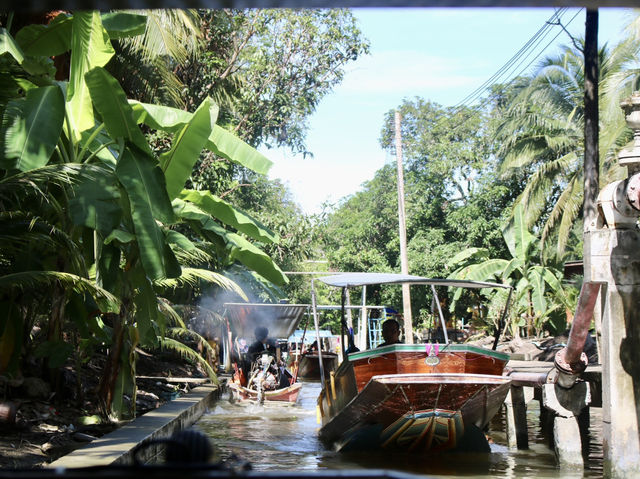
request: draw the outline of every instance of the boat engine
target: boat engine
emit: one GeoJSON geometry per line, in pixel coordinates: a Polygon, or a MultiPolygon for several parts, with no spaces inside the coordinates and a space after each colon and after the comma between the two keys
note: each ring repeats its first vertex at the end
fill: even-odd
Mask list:
{"type": "Polygon", "coordinates": [[[267,354],[263,354],[258,358],[257,358],[253,365],[248,388],[254,388],[260,391],[277,389],[279,382],[278,376],[280,371],[275,363],[275,358],[271,355],[267,354]]]}

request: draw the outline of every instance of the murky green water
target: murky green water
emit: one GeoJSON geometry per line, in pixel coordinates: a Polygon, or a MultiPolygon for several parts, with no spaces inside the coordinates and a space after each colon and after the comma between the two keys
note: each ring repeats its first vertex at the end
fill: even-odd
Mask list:
{"type": "Polygon", "coordinates": [[[279,470],[302,471],[313,471],[327,469],[382,469],[426,475],[432,477],[489,477],[535,479],[552,477],[573,478],[594,478],[602,476],[601,463],[602,452],[598,437],[600,421],[596,418],[591,419],[592,429],[595,433],[591,443],[590,458],[584,471],[561,470],[557,467],[554,453],[547,445],[540,426],[538,401],[531,401],[528,405],[529,440],[530,450],[512,451],[507,448],[502,417],[498,417],[492,422],[489,434],[494,441],[488,454],[449,453],[425,456],[376,452],[352,454],[338,453],[328,449],[317,439],[316,401],[320,388],[319,383],[304,383],[298,402],[295,406],[264,406],[231,404],[225,396],[220,400],[215,409],[202,417],[196,425],[212,439],[219,458],[225,460],[233,454],[251,463],[254,470],[269,471],[279,470]]]}

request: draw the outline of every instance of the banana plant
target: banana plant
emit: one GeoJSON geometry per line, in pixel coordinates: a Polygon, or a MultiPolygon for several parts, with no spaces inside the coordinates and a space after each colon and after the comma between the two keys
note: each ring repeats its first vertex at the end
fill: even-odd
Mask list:
{"type": "MultiPolygon", "coordinates": [[[[451,278],[481,281],[496,281],[511,284],[514,288],[512,315],[516,319],[512,324],[512,329],[515,335],[521,326],[526,326],[528,335],[532,335],[534,325],[538,334],[551,313],[560,305],[566,305],[569,301],[561,281],[561,272],[552,267],[537,264],[539,256],[537,248],[539,241],[526,227],[521,204],[514,209],[513,221],[503,228],[503,236],[511,255],[510,259],[490,258],[486,248],[468,248],[455,255],[447,265],[456,269],[450,276],[451,278]]],[[[453,310],[462,293],[459,288],[455,293],[451,306],[453,310]]]]}
{"type": "MultiPolygon", "coordinates": [[[[161,106],[131,103],[117,81],[103,68],[114,53],[110,39],[137,34],[144,30],[145,16],[120,13],[77,12],[72,15],[62,14],[48,25],[33,25],[21,29],[14,40],[5,29],[1,33],[2,61],[9,62],[16,75],[11,76],[15,96],[1,106],[4,121],[0,133],[0,165],[5,179],[34,174],[53,165],[73,165],[76,175],[46,200],[57,206],[55,223],[77,247],[73,250],[58,250],[56,263],[65,271],[79,255],[84,266],[82,279],[93,281],[98,289],[118,298],[118,308],[98,308],[99,316],[104,320],[102,330],[110,332],[109,355],[99,386],[105,412],[121,418],[125,413],[124,395],[132,397],[131,406],[135,405],[135,349],[139,346],[157,347],[163,339],[165,322],[158,306],[158,285],[164,281],[181,278],[184,274],[175,252],[197,248],[198,240],[214,243],[224,265],[238,261],[277,285],[287,282],[285,275],[260,248],[246,238],[263,243],[274,242],[279,239],[256,220],[210,193],[182,189],[203,148],[264,174],[271,163],[255,150],[216,124],[218,108],[207,98],[193,114],[161,106]],[[170,150],[156,157],[138,124],[142,123],[174,135],[170,150]],[[71,51],[68,82],[54,81],[51,58],[71,51]],[[174,228],[179,224],[190,228],[191,236],[178,235],[174,228]]],[[[57,318],[50,318],[60,341],[65,307],[72,299],[59,281],[56,292],[57,318]]],[[[95,308],[95,300],[78,313],[79,301],[74,301],[76,315],[95,318],[88,309],[95,308]]],[[[0,343],[13,331],[3,326],[0,330],[0,343]]],[[[217,280],[220,286],[239,290],[232,282],[217,280]]],[[[6,304],[11,298],[3,294],[0,303],[6,304]]],[[[1,280],[11,281],[11,275],[4,275],[1,280]]]]}

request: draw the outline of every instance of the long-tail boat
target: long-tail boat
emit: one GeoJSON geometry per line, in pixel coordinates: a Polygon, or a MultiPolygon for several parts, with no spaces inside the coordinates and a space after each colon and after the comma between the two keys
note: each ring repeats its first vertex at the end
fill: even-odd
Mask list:
{"type": "MultiPolygon", "coordinates": [[[[292,403],[296,402],[302,385],[285,368],[286,361],[280,348],[281,342],[275,341],[274,347],[252,357],[246,351],[241,349],[239,339],[247,340],[253,337],[255,327],[267,327],[270,338],[286,338],[292,334],[309,305],[278,303],[273,304],[261,303],[224,303],[225,315],[228,320],[228,336],[227,347],[229,352],[233,351],[235,360],[233,377],[227,384],[232,400],[239,401],[292,403]]],[[[284,339],[281,344],[287,344],[284,339]]]]}
{"type": "Polygon", "coordinates": [[[310,350],[301,355],[298,368],[298,377],[305,380],[317,381],[321,379],[320,372],[320,361],[322,361],[324,371],[329,372],[333,371],[337,368],[338,362],[338,354],[324,350],[320,353],[317,351],[310,350]]]}
{"type": "MultiPolygon", "coordinates": [[[[439,311],[445,338],[445,344],[395,344],[359,352],[345,351],[345,358],[336,371],[323,378],[323,387],[318,399],[318,411],[322,426],[319,432],[320,439],[338,450],[352,450],[381,448],[393,450],[417,452],[438,451],[471,446],[475,449],[489,447],[482,431],[501,406],[509,389],[510,379],[502,374],[509,358],[508,354],[471,345],[451,344],[446,335],[446,325],[441,311],[439,311]]],[[[439,306],[435,286],[474,288],[507,288],[511,295],[511,286],[501,284],[461,280],[433,279],[405,275],[365,273],[352,273],[319,278],[323,283],[342,288],[344,299],[347,288],[381,284],[430,285],[439,306]]],[[[506,313],[506,305],[502,317],[503,323],[506,313]]]]}

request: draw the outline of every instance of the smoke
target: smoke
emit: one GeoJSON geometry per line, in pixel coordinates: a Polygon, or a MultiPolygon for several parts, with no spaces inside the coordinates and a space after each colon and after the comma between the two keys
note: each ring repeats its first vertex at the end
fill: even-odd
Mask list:
{"type": "Polygon", "coordinates": [[[271,294],[275,291],[268,291],[267,286],[257,281],[251,273],[238,267],[233,267],[224,274],[239,285],[249,300],[247,302],[236,293],[219,288],[215,288],[202,297],[189,324],[190,328],[207,338],[223,338],[226,334],[228,324],[235,338],[243,338],[248,342],[252,342],[255,336],[254,332],[257,327],[266,327],[269,331],[269,338],[286,338],[292,334],[307,309],[306,305],[291,305],[279,303],[281,295],[271,294]]]}
{"type": "Polygon", "coordinates": [[[224,318],[225,309],[224,304],[230,302],[238,302],[243,300],[237,293],[219,288],[215,288],[201,298],[195,309],[194,313],[188,322],[188,328],[198,333],[207,339],[220,338],[226,330],[226,322],[224,318]]]}

